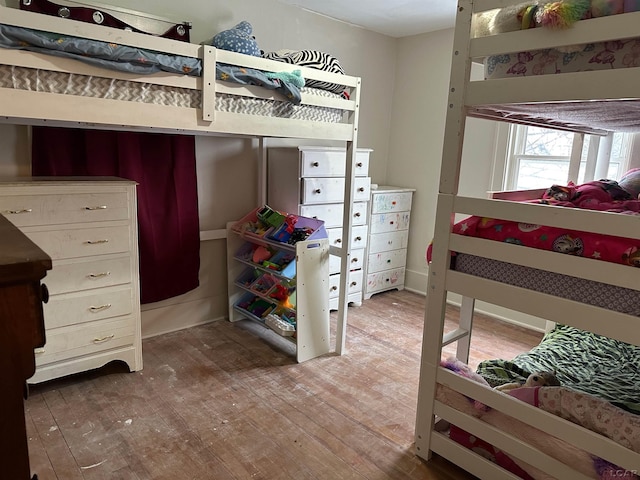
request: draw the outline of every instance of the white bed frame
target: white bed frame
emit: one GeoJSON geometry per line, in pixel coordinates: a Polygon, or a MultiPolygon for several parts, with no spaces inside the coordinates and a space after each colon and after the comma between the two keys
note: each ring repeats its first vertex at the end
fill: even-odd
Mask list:
{"type": "MultiPolygon", "coordinates": [[[[217,49],[211,46],[193,44],[0,6],[0,22],[5,24],[144,48],[171,54],[202,59],[203,77],[195,77],[165,73],[138,75],[95,67],[79,61],[26,51],[0,48],[0,64],[10,65],[199,90],[202,94],[202,108],[189,108],[4,88],[0,88],[0,121],[14,124],[67,126],[100,129],[140,131],[200,135],[247,136],[260,138],[262,157],[259,167],[261,180],[265,178],[266,153],[263,139],[270,137],[326,140],[346,142],[346,175],[344,224],[342,248],[331,247],[331,254],[341,257],[342,271],[348,271],[350,253],[354,166],[356,155],[361,78],[341,75],[217,49]],[[302,104],[334,108],[345,111],[343,122],[333,123],[240,114],[215,111],[216,92],[239,96],[286,101],[282,95],[260,87],[246,86],[215,80],[215,62],[243,66],[268,71],[286,71],[301,70],[304,78],[344,85],[350,93],[350,99],[336,99],[302,93],[302,104]]],[[[348,278],[341,278],[336,347],[336,352],[342,354],[345,347],[348,278]]],[[[206,232],[209,238],[224,238],[225,232],[206,232]]],[[[258,186],[259,200],[264,200],[264,179],[258,186]]]]}
{"type": "Polygon", "coordinates": [[[457,341],[460,360],[467,361],[474,298],[556,322],[567,324],[640,346],[640,318],[476,277],[450,269],[450,251],[461,252],[634,289],[640,289],[640,270],[621,265],[452,234],[453,217],[456,213],[506,219],[625,237],[639,238],[640,217],[513,202],[513,196],[503,195],[489,199],[466,198],[457,194],[466,117],[484,104],[504,104],[528,102],[585,101],[596,99],[639,99],[640,68],[470,82],[471,62],[487,55],[637,36],[640,13],[631,13],[578,22],[574,28],[562,31],[535,29],[474,39],[471,30],[473,13],[520,3],[513,0],[459,0],[454,41],[453,56],[432,259],[429,271],[415,441],[417,455],[426,460],[435,452],[479,477],[493,480],[519,478],[455,442],[435,427],[441,419],[456,425],[555,478],[564,480],[588,478],[524,441],[435,400],[437,385],[442,384],[628,470],[639,469],[640,455],[588,430],[507,396],[483,387],[439,366],[444,345],[457,341]],[[463,295],[461,322],[455,331],[443,336],[447,292],[463,295]]]}

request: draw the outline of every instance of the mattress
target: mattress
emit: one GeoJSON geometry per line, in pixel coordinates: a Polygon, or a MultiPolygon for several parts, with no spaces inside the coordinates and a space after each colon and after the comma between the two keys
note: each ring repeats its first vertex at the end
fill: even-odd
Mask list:
{"type": "MultiPolygon", "coordinates": [[[[165,86],[155,84],[100,77],[6,65],[0,65],[0,88],[6,88],[99,98],[189,108],[200,108],[202,96],[200,91],[191,89],[165,86]]],[[[216,93],[216,110],[220,111],[254,115],[292,118],[313,121],[338,123],[342,121],[343,110],[312,105],[298,105],[288,102],[216,93]]],[[[300,91],[307,94],[341,99],[341,96],[327,91],[305,87],[300,91]]]]}
{"type": "Polygon", "coordinates": [[[556,296],[583,303],[631,315],[640,316],[640,291],[557,273],[467,254],[459,253],[454,257],[454,270],[487,279],[556,296]]]}
{"type": "Polygon", "coordinates": [[[576,72],[636,67],[640,66],[640,38],[589,44],[571,48],[567,52],[554,49],[537,50],[492,56],[485,58],[485,78],[489,79],[576,72]]]}

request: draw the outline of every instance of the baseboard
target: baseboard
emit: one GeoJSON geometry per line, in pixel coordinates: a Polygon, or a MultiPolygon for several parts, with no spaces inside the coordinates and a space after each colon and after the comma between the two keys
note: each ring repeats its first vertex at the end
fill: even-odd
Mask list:
{"type": "Polygon", "coordinates": [[[220,299],[213,297],[174,304],[142,311],[142,338],[144,339],[185,329],[225,319],[227,318],[227,310],[226,297],[221,309],[216,309],[215,305],[221,305],[220,299]]]}

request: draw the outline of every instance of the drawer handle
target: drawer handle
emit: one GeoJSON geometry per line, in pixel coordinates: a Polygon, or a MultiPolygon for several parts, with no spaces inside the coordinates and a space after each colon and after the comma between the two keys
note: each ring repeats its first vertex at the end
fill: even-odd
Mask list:
{"type": "Polygon", "coordinates": [[[394,223],[394,221],[390,221],[390,225],[393,225],[394,223]]]}
{"type": "Polygon", "coordinates": [[[363,163],[362,162],[358,162],[356,165],[356,166],[361,168],[363,165],[363,163]]]}
{"type": "Polygon", "coordinates": [[[314,193],[319,194],[321,193],[321,189],[316,189],[315,188],[314,193]]]}
{"type": "Polygon", "coordinates": [[[353,258],[351,261],[352,263],[356,263],[358,262],[358,258],[353,258]]]}
{"type": "Polygon", "coordinates": [[[353,215],[356,217],[360,217],[361,215],[361,213],[359,212],[357,212],[353,215]]]}
{"type": "Polygon", "coordinates": [[[110,304],[102,304],[104,305],[96,306],[91,306],[90,305],[89,310],[94,313],[98,312],[111,308],[112,305],[110,304]]]}
{"type": "Polygon", "coordinates": [[[358,189],[359,192],[364,192],[365,190],[365,188],[363,187],[361,187],[359,188],[358,189]]]}
{"type": "Polygon", "coordinates": [[[361,238],[363,237],[359,236],[355,238],[355,241],[360,241],[363,239],[361,238]]]}
{"type": "Polygon", "coordinates": [[[29,208],[29,209],[8,210],[7,210],[3,213],[10,214],[18,214],[31,213],[33,210],[29,208]]]}
{"type": "Polygon", "coordinates": [[[106,271],[108,272],[92,273],[88,274],[87,277],[90,278],[95,279],[104,277],[110,275],[110,272],[106,271]]]}
{"type": "Polygon", "coordinates": [[[385,262],[390,263],[391,263],[391,259],[389,259],[385,262]]]}
{"type": "Polygon", "coordinates": [[[357,282],[353,281],[355,282],[351,282],[350,285],[352,287],[357,285],[357,282]]]}
{"type": "Polygon", "coordinates": [[[39,348],[35,348],[34,350],[34,354],[44,354],[45,352],[45,348],[41,347],[39,348]]]}
{"type": "Polygon", "coordinates": [[[332,286],[330,290],[330,291],[334,291],[338,289],[338,287],[334,286],[332,286]]]}
{"type": "Polygon", "coordinates": [[[93,245],[108,243],[110,241],[107,239],[102,239],[98,240],[89,240],[85,242],[86,244],[93,245]]]}
{"type": "Polygon", "coordinates": [[[342,241],[343,240],[339,238],[335,240],[335,243],[341,243],[342,241]]]}
{"type": "Polygon", "coordinates": [[[319,166],[319,162],[315,161],[317,162],[313,162],[312,165],[313,167],[317,167],[319,166]]]}
{"type": "Polygon", "coordinates": [[[392,245],[393,243],[392,239],[391,241],[390,239],[388,242],[388,245],[392,245]]]}
{"type": "Polygon", "coordinates": [[[102,210],[107,209],[107,206],[105,205],[100,205],[96,206],[87,206],[83,208],[86,210],[92,211],[97,210],[102,210]]]}
{"type": "Polygon", "coordinates": [[[100,338],[95,338],[93,339],[93,343],[102,343],[110,340],[114,338],[115,336],[115,334],[111,334],[100,338]]]}

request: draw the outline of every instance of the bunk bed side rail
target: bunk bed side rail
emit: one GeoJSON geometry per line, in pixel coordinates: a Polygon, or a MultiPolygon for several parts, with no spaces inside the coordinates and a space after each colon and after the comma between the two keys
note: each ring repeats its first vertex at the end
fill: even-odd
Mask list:
{"type": "Polygon", "coordinates": [[[93,24],[26,11],[8,7],[0,6],[0,23],[21,27],[107,42],[160,51],[176,55],[198,58],[200,45],[149,35],[93,24]]]}

